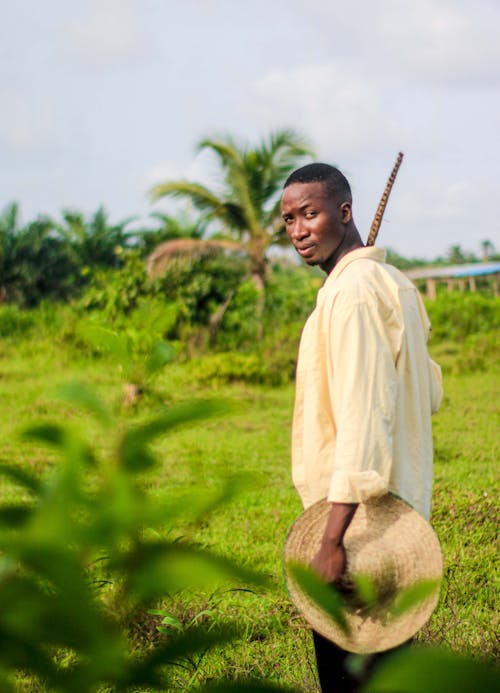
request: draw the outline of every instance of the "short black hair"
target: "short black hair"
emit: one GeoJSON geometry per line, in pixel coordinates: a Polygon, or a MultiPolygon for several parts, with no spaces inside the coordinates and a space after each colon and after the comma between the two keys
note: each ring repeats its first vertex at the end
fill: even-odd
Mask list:
{"type": "Polygon", "coordinates": [[[299,183],[306,183],[319,182],[324,183],[329,193],[335,196],[339,196],[343,197],[345,201],[351,203],[352,201],[351,189],[349,183],[346,178],[339,169],[328,164],[322,163],[312,163],[304,166],[291,173],[287,179],[283,187],[285,188],[292,184],[299,183]]]}

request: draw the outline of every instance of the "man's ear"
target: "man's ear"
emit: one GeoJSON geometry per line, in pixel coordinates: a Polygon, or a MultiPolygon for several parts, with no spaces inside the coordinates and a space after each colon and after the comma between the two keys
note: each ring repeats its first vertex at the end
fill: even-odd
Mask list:
{"type": "Polygon", "coordinates": [[[348,202],[344,202],[340,205],[341,219],[342,223],[347,223],[351,221],[352,219],[352,208],[350,203],[348,202]]]}

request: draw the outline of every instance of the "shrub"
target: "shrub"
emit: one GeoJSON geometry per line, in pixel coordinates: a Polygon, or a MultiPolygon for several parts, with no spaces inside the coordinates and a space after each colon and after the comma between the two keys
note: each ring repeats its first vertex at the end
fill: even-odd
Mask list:
{"type": "Polygon", "coordinates": [[[109,269],[95,271],[91,284],[76,306],[81,311],[100,311],[106,321],[112,322],[118,317],[129,314],[136,306],[141,296],[151,295],[154,291],[148,280],[145,265],[136,251],[128,251],[125,257],[125,265],[121,270],[109,269]]]}
{"type": "Polygon", "coordinates": [[[23,335],[31,330],[35,322],[32,312],[21,309],[14,305],[0,305],[0,337],[7,337],[23,335]]]}
{"type": "Polygon", "coordinates": [[[257,354],[242,354],[235,352],[225,352],[195,358],[191,360],[188,366],[188,373],[200,383],[219,385],[224,383],[237,381],[253,383],[263,383],[266,379],[266,373],[262,361],[257,354]]]}
{"type": "Polygon", "coordinates": [[[497,330],[500,328],[500,298],[487,297],[475,292],[467,293],[454,292],[450,293],[439,293],[435,300],[426,301],[426,306],[432,326],[433,339],[440,340],[452,340],[463,341],[469,335],[497,330]]]}
{"type": "Polygon", "coordinates": [[[498,332],[488,332],[484,333],[471,335],[466,339],[462,349],[457,356],[453,370],[457,373],[467,373],[479,371],[493,371],[498,370],[500,362],[499,337],[498,332]]]}
{"type": "Polygon", "coordinates": [[[229,304],[223,318],[215,343],[215,347],[225,350],[238,349],[250,345],[255,345],[260,327],[257,309],[258,294],[255,283],[249,279],[240,284],[229,304]]]}

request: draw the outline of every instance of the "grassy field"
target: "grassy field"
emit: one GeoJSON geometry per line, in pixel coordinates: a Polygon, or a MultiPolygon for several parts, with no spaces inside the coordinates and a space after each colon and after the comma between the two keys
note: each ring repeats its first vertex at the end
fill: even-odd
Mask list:
{"type": "MultiPolygon", "coordinates": [[[[185,625],[197,617],[210,625],[223,619],[238,624],[241,639],[178,667],[177,686],[182,690],[217,677],[258,676],[304,691],[317,691],[309,633],[288,599],[281,570],[281,549],[288,529],[301,507],[291,483],[289,471],[289,439],[294,387],[267,388],[232,384],[208,390],[186,375],[184,367],[173,363],[158,376],[153,393],[148,393],[135,409],[121,411],[123,425],[152,414],[166,404],[195,397],[224,396],[233,406],[224,417],[177,431],[155,444],[155,451],[162,464],[155,475],[144,482],[166,503],[186,493],[186,524],[169,530],[178,536],[187,536],[268,575],[273,587],[260,593],[240,585],[223,585],[212,594],[184,594],[162,605],[185,625]],[[189,489],[212,491],[230,476],[249,475],[236,499],[196,525],[189,522],[189,489]]],[[[444,402],[434,421],[436,460],[432,522],[442,543],[445,560],[445,580],[438,609],[420,637],[423,641],[447,645],[456,651],[487,659],[498,657],[495,593],[495,534],[498,524],[495,501],[498,491],[498,380],[489,372],[446,376],[444,402]]],[[[52,390],[59,383],[76,380],[92,385],[102,398],[120,408],[123,378],[119,368],[111,359],[90,357],[66,343],[42,337],[26,340],[5,340],[0,343],[1,460],[28,466],[41,473],[57,461],[54,454],[20,441],[19,430],[35,420],[68,418],[84,429],[99,448],[110,444],[97,425],[76,410],[53,399],[52,390]]],[[[130,634],[139,649],[161,635],[157,634],[159,620],[143,612],[129,621],[130,634]]],[[[18,497],[19,491],[2,482],[0,496],[3,500],[18,497]]]]}

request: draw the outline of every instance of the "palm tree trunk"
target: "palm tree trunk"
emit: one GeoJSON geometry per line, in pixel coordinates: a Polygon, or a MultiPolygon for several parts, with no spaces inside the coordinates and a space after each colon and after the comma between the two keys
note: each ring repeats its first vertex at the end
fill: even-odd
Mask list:
{"type": "Polygon", "coordinates": [[[257,332],[257,338],[260,342],[263,336],[263,320],[265,304],[265,282],[267,270],[267,266],[264,252],[266,251],[262,250],[258,253],[253,252],[250,257],[251,261],[251,276],[257,292],[256,309],[256,314],[258,323],[257,332]]]}
{"type": "Polygon", "coordinates": [[[224,317],[226,311],[235,293],[234,289],[229,292],[229,293],[226,299],[217,309],[210,317],[209,324],[209,334],[210,344],[213,345],[214,344],[216,335],[224,317]]]}

